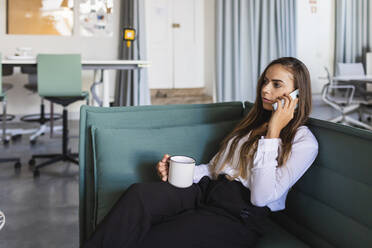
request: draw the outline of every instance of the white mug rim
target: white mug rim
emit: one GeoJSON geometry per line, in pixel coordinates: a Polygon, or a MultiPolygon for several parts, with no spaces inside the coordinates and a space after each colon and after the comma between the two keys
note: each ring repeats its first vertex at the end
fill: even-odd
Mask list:
{"type": "Polygon", "coordinates": [[[174,155],[176,156],[171,156],[170,159],[171,161],[183,164],[192,164],[196,163],[196,160],[193,158],[188,156],[180,155],[174,155]],[[177,161],[173,159],[171,159],[175,157],[185,157],[192,160],[193,161],[187,162],[183,162],[177,161]]]}

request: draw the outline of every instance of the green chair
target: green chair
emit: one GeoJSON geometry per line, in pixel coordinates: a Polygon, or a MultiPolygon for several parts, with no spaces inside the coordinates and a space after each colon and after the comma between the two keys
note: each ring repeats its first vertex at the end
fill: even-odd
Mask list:
{"type": "Polygon", "coordinates": [[[67,106],[79,100],[86,100],[87,104],[89,103],[89,96],[88,92],[82,92],[82,81],[81,72],[82,68],[81,63],[81,56],[77,54],[62,54],[58,55],[52,54],[39,54],[37,57],[37,75],[38,91],[39,95],[49,101],[63,106],[63,113],[62,117],[63,121],[62,146],[62,153],[58,154],[43,154],[33,155],[28,164],[33,167],[34,178],[40,176],[39,169],[48,165],[61,161],[71,162],[78,165],[77,154],[71,152],[68,148],[68,115],[67,106]],[[40,158],[42,159],[49,158],[49,160],[37,165],[35,160],[40,158]]]}
{"type": "MultiPolygon", "coordinates": [[[[61,130],[61,126],[53,127],[52,122],[61,119],[63,115],[59,114],[53,113],[53,103],[51,103],[50,109],[50,113],[45,113],[45,109],[44,98],[41,97],[40,112],[35,114],[28,114],[20,117],[21,122],[35,123],[39,123],[40,125],[29,137],[30,142],[32,145],[36,144],[37,138],[42,135],[49,131],[51,135],[55,130],[61,130]],[[47,125],[47,122],[50,122],[50,125],[47,125]]],[[[36,65],[30,65],[26,66],[21,66],[21,73],[27,74],[28,78],[28,83],[24,85],[24,88],[34,93],[38,93],[37,76],[37,69],[36,65]]]]}
{"type": "MultiPolygon", "coordinates": [[[[6,103],[7,103],[6,94],[2,92],[2,56],[0,52],[0,102],[2,102],[3,110],[1,117],[2,127],[2,138],[4,141],[8,140],[6,133],[6,124],[7,120],[6,107],[7,106],[6,103]]],[[[0,163],[11,162],[15,162],[15,168],[18,169],[21,167],[20,158],[17,158],[14,157],[10,158],[0,158],[0,163]]]]}

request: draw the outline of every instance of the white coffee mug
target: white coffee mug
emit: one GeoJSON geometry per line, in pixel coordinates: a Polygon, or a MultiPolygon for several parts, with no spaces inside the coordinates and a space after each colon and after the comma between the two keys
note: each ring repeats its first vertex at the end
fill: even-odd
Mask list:
{"type": "Polygon", "coordinates": [[[18,56],[20,56],[25,57],[30,56],[30,51],[31,53],[32,48],[26,47],[20,47],[16,48],[18,56]]]}
{"type": "Polygon", "coordinates": [[[195,164],[196,163],[194,159],[186,156],[174,156],[170,157],[169,167],[168,180],[169,183],[176,187],[183,188],[189,187],[193,184],[193,180],[195,164]]]}

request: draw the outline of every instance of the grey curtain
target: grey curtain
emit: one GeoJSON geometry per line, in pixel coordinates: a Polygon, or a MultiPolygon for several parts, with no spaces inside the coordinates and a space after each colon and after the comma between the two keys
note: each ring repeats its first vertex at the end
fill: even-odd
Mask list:
{"type": "Polygon", "coordinates": [[[335,66],[341,62],[349,63],[358,62],[365,62],[365,54],[370,51],[371,44],[370,33],[371,26],[370,23],[370,0],[335,0],[336,8],[336,25],[335,48],[335,66]]]}
{"type": "Polygon", "coordinates": [[[254,101],[256,96],[256,86],[258,77],[268,63],[272,60],[279,57],[296,55],[296,0],[217,0],[216,5],[216,79],[217,101],[254,101]]]}
{"type": "MultiPolygon", "coordinates": [[[[123,34],[123,27],[131,27],[136,29],[136,39],[128,49],[122,39],[123,35],[121,35],[119,43],[120,59],[135,60],[146,60],[146,47],[145,40],[146,42],[145,29],[145,15],[144,0],[126,0],[121,2],[121,20],[119,33],[123,34]]],[[[115,90],[115,99],[114,106],[125,106],[148,105],[150,104],[150,94],[148,84],[148,78],[147,69],[143,68],[138,70],[128,70],[120,71],[118,74],[115,90]]]]}

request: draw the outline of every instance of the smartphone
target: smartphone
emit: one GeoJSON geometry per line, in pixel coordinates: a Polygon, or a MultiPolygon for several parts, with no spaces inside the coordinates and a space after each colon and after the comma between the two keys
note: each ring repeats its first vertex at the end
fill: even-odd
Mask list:
{"type": "MultiPolygon", "coordinates": [[[[298,98],[299,92],[299,90],[297,89],[295,90],[288,95],[291,96],[292,99],[294,99],[298,98]]],[[[276,103],[272,104],[274,111],[276,111],[276,110],[278,106],[278,105],[279,104],[276,103]]],[[[284,99],[280,100],[282,101],[282,105],[284,105],[285,101],[284,99]]],[[[295,108],[299,107],[298,106],[298,104],[297,104],[295,108]]]]}

